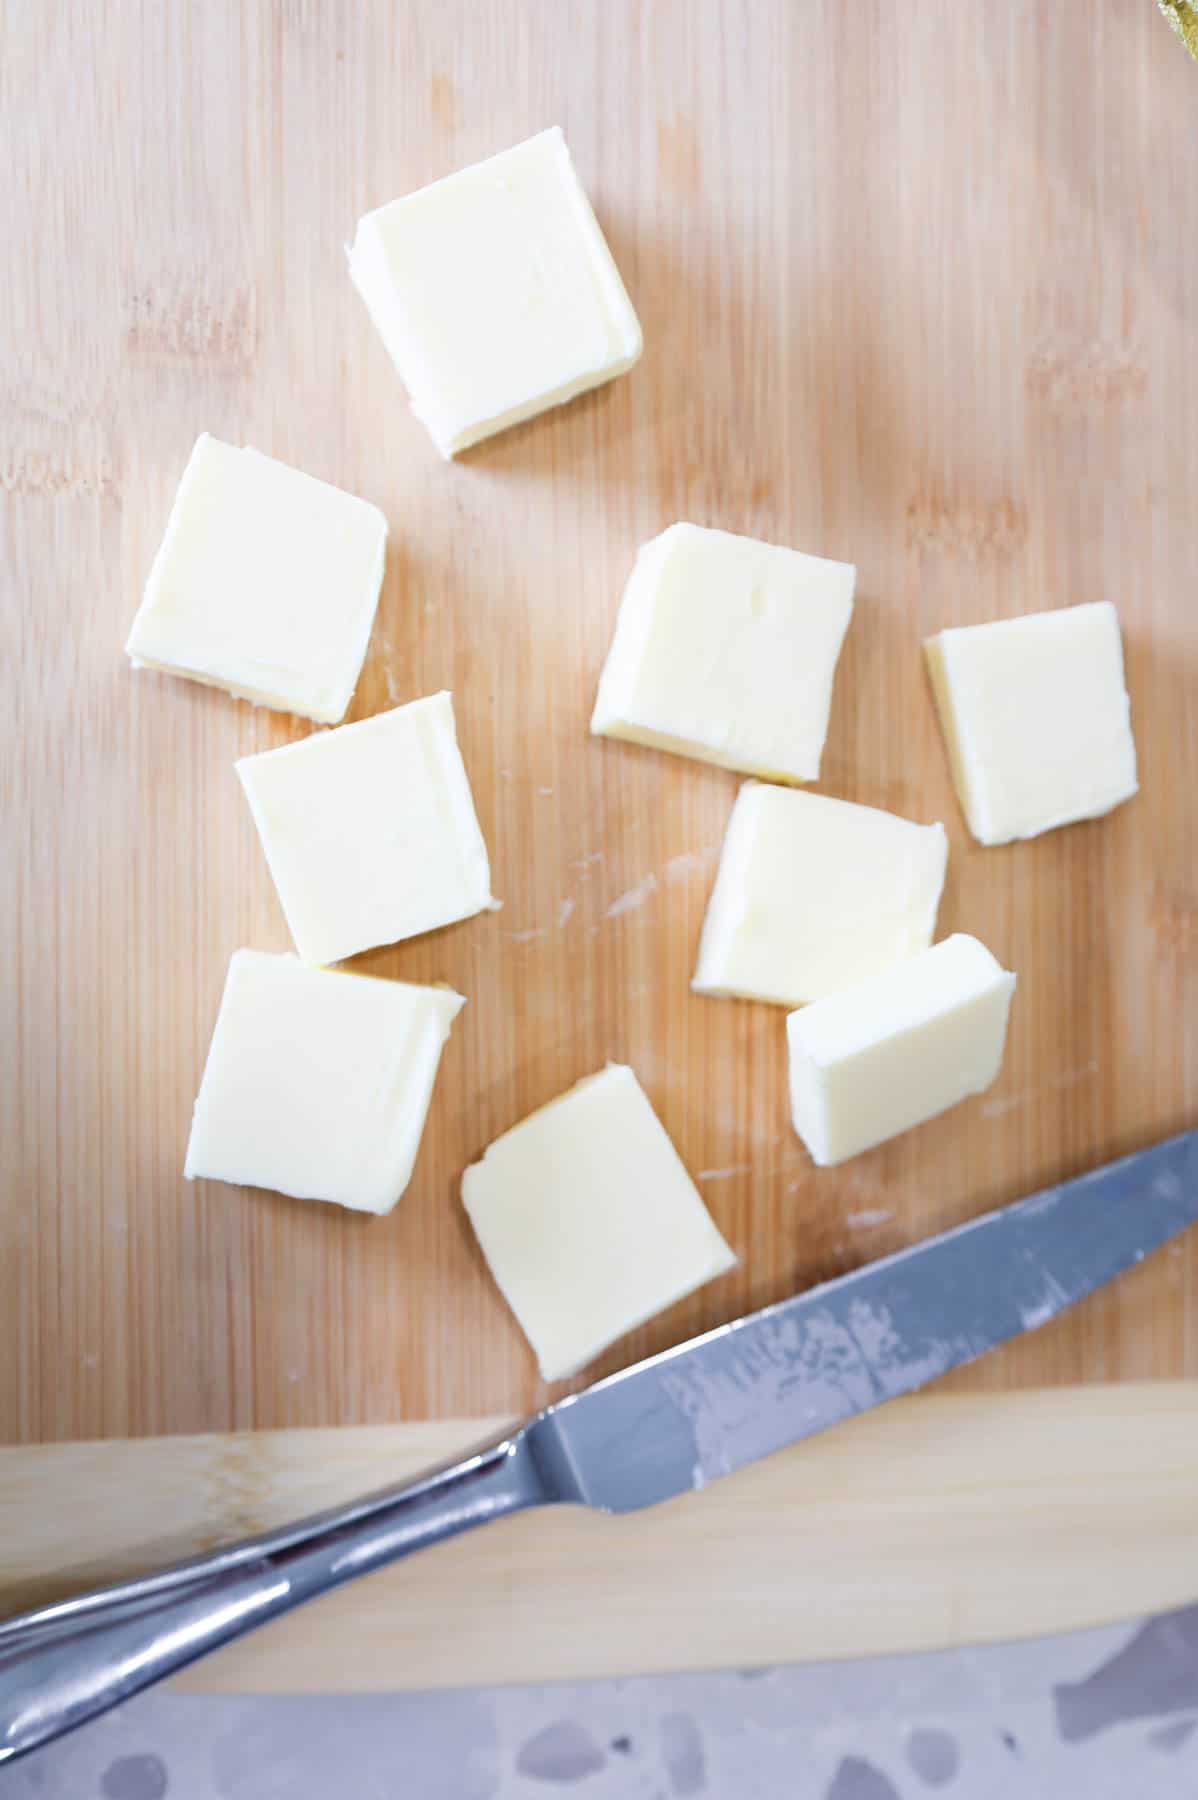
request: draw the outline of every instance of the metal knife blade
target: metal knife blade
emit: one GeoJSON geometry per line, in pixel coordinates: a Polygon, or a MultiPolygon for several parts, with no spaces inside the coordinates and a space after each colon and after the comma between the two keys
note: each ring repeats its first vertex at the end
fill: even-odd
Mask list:
{"type": "Polygon", "coordinates": [[[636,1509],[688,1491],[928,1382],[1011,1338],[1041,1326],[1198,1219],[1198,1131],[1190,1131],[1048,1189],[683,1344],[553,1405],[528,1427],[534,1452],[549,1485],[568,1497],[613,1513],[636,1509]]]}

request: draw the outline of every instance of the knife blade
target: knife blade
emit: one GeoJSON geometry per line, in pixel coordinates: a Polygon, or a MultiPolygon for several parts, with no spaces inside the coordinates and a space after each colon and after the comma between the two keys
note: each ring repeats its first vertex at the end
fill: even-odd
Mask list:
{"type": "Polygon", "coordinates": [[[1046,1323],[1198,1219],[1198,1131],[1190,1131],[1052,1187],[736,1321],[593,1385],[547,1410],[532,1426],[538,1452],[570,1497],[608,1512],[634,1510],[697,1487],[892,1398],[914,1391],[1000,1344],[1046,1323]]]}
{"type": "Polygon", "coordinates": [[[462,1462],[246,1542],[0,1623],[0,1766],[272,1618],[352,1578],[468,1529],[527,1508],[572,1501],[617,1514],[673,1498],[907,1392],[1045,1323],[1198,1219],[1198,1132],[1191,1131],[1051,1188],[708,1333],[566,1398],[462,1462]]]}

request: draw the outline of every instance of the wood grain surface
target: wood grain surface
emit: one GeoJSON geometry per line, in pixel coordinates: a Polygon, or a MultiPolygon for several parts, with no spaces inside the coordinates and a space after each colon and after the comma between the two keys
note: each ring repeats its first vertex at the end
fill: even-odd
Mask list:
{"type": "MultiPolygon", "coordinates": [[[[619,1344],[605,1369],[1195,1120],[1198,1109],[1198,524],[1196,72],[1148,0],[1087,9],[927,0],[915,8],[776,0],[471,0],[34,6],[9,0],[0,81],[9,186],[0,298],[0,593],[4,610],[0,1338],[0,1439],[11,1442],[509,1413],[541,1398],[532,1360],[473,1247],[456,1199],[460,1171],[494,1135],[609,1057],[632,1062],[741,1260],[739,1270],[619,1344]],[[356,962],[374,974],[451,983],[470,998],[447,1051],[412,1189],[386,1221],[180,1177],[188,1123],[230,952],[289,939],[231,762],[309,729],[184,681],[129,671],[121,647],[185,460],[199,430],[249,443],[379,503],[393,527],[386,581],[353,719],[448,685],[504,910],[356,962]],[[940,927],[976,932],[1019,977],[1006,1067],[991,1095],[836,1171],[815,1171],[788,1125],[781,1011],[689,996],[688,979],[735,776],[586,734],[595,682],[636,545],[679,517],[857,562],[860,598],[839,673],[821,791],[948,823],[952,859],[940,927]],[[423,433],[346,277],[342,247],[361,211],[560,121],[642,320],[646,355],[632,375],[444,466],[423,433]],[[1123,618],[1143,794],[1108,819],[998,850],[973,846],[956,807],[921,665],[920,639],[939,627],[1106,597],[1123,618]]],[[[1198,1240],[1164,1253],[1068,1318],[957,1378],[969,1389],[1198,1374],[1198,1240]]]]}
{"type": "MultiPolygon", "coordinates": [[[[507,1519],[329,1596],[187,1671],[180,1685],[208,1691],[352,1691],[578,1678],[924,1649],[1095,1625],[1189,1601],[1197,1595],[1198,1383],[1191,1381],[916,1398],[884,1408],[679,1501],[615,1520],[571,1508],[507,1519]]],[[[0,1614],[146,1569],[360,1494],[485,1441],[486,1423],[439,1421],[383,1426],[0,1449],[0,1614]]]]}

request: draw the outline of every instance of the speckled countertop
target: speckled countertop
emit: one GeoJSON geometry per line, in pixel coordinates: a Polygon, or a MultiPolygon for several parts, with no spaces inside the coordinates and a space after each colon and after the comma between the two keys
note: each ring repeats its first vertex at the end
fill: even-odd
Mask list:
{"type": "Polygon", "coordinates": [[[0,1775],[2,1800],[504,1800],[685,1800],[911,1800],[940,1793],[947,1800],[1128,1800],[1179,1800],[1198,1795],[1198,1610],[1198,1605],[1143,1623],[1016,1645],[844,1663],[582,1684],[399,1695],[213,1699],[154,1692],[0,1775]]]}

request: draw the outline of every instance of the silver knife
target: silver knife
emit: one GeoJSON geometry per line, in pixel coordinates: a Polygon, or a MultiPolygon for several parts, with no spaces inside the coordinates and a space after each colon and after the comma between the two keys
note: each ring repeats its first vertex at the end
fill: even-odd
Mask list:
{"type": "Polygon", "coordinates": [[[618,1514],[677,1496],[894,1397],[913,1391],[1012,1337],[1037,1328],[1198,1219],[1198,1132],[1190,1131],[988,1215],[667,1351],[549,1407],[508,1435],[462,1461],[354,1503],[141,1578],[53,1605],[0,1624],[0,1765],[82,1723],[232,1639],[341,1583],[469,1528],[532,1507],[567,1502],[618,1514]]]}

